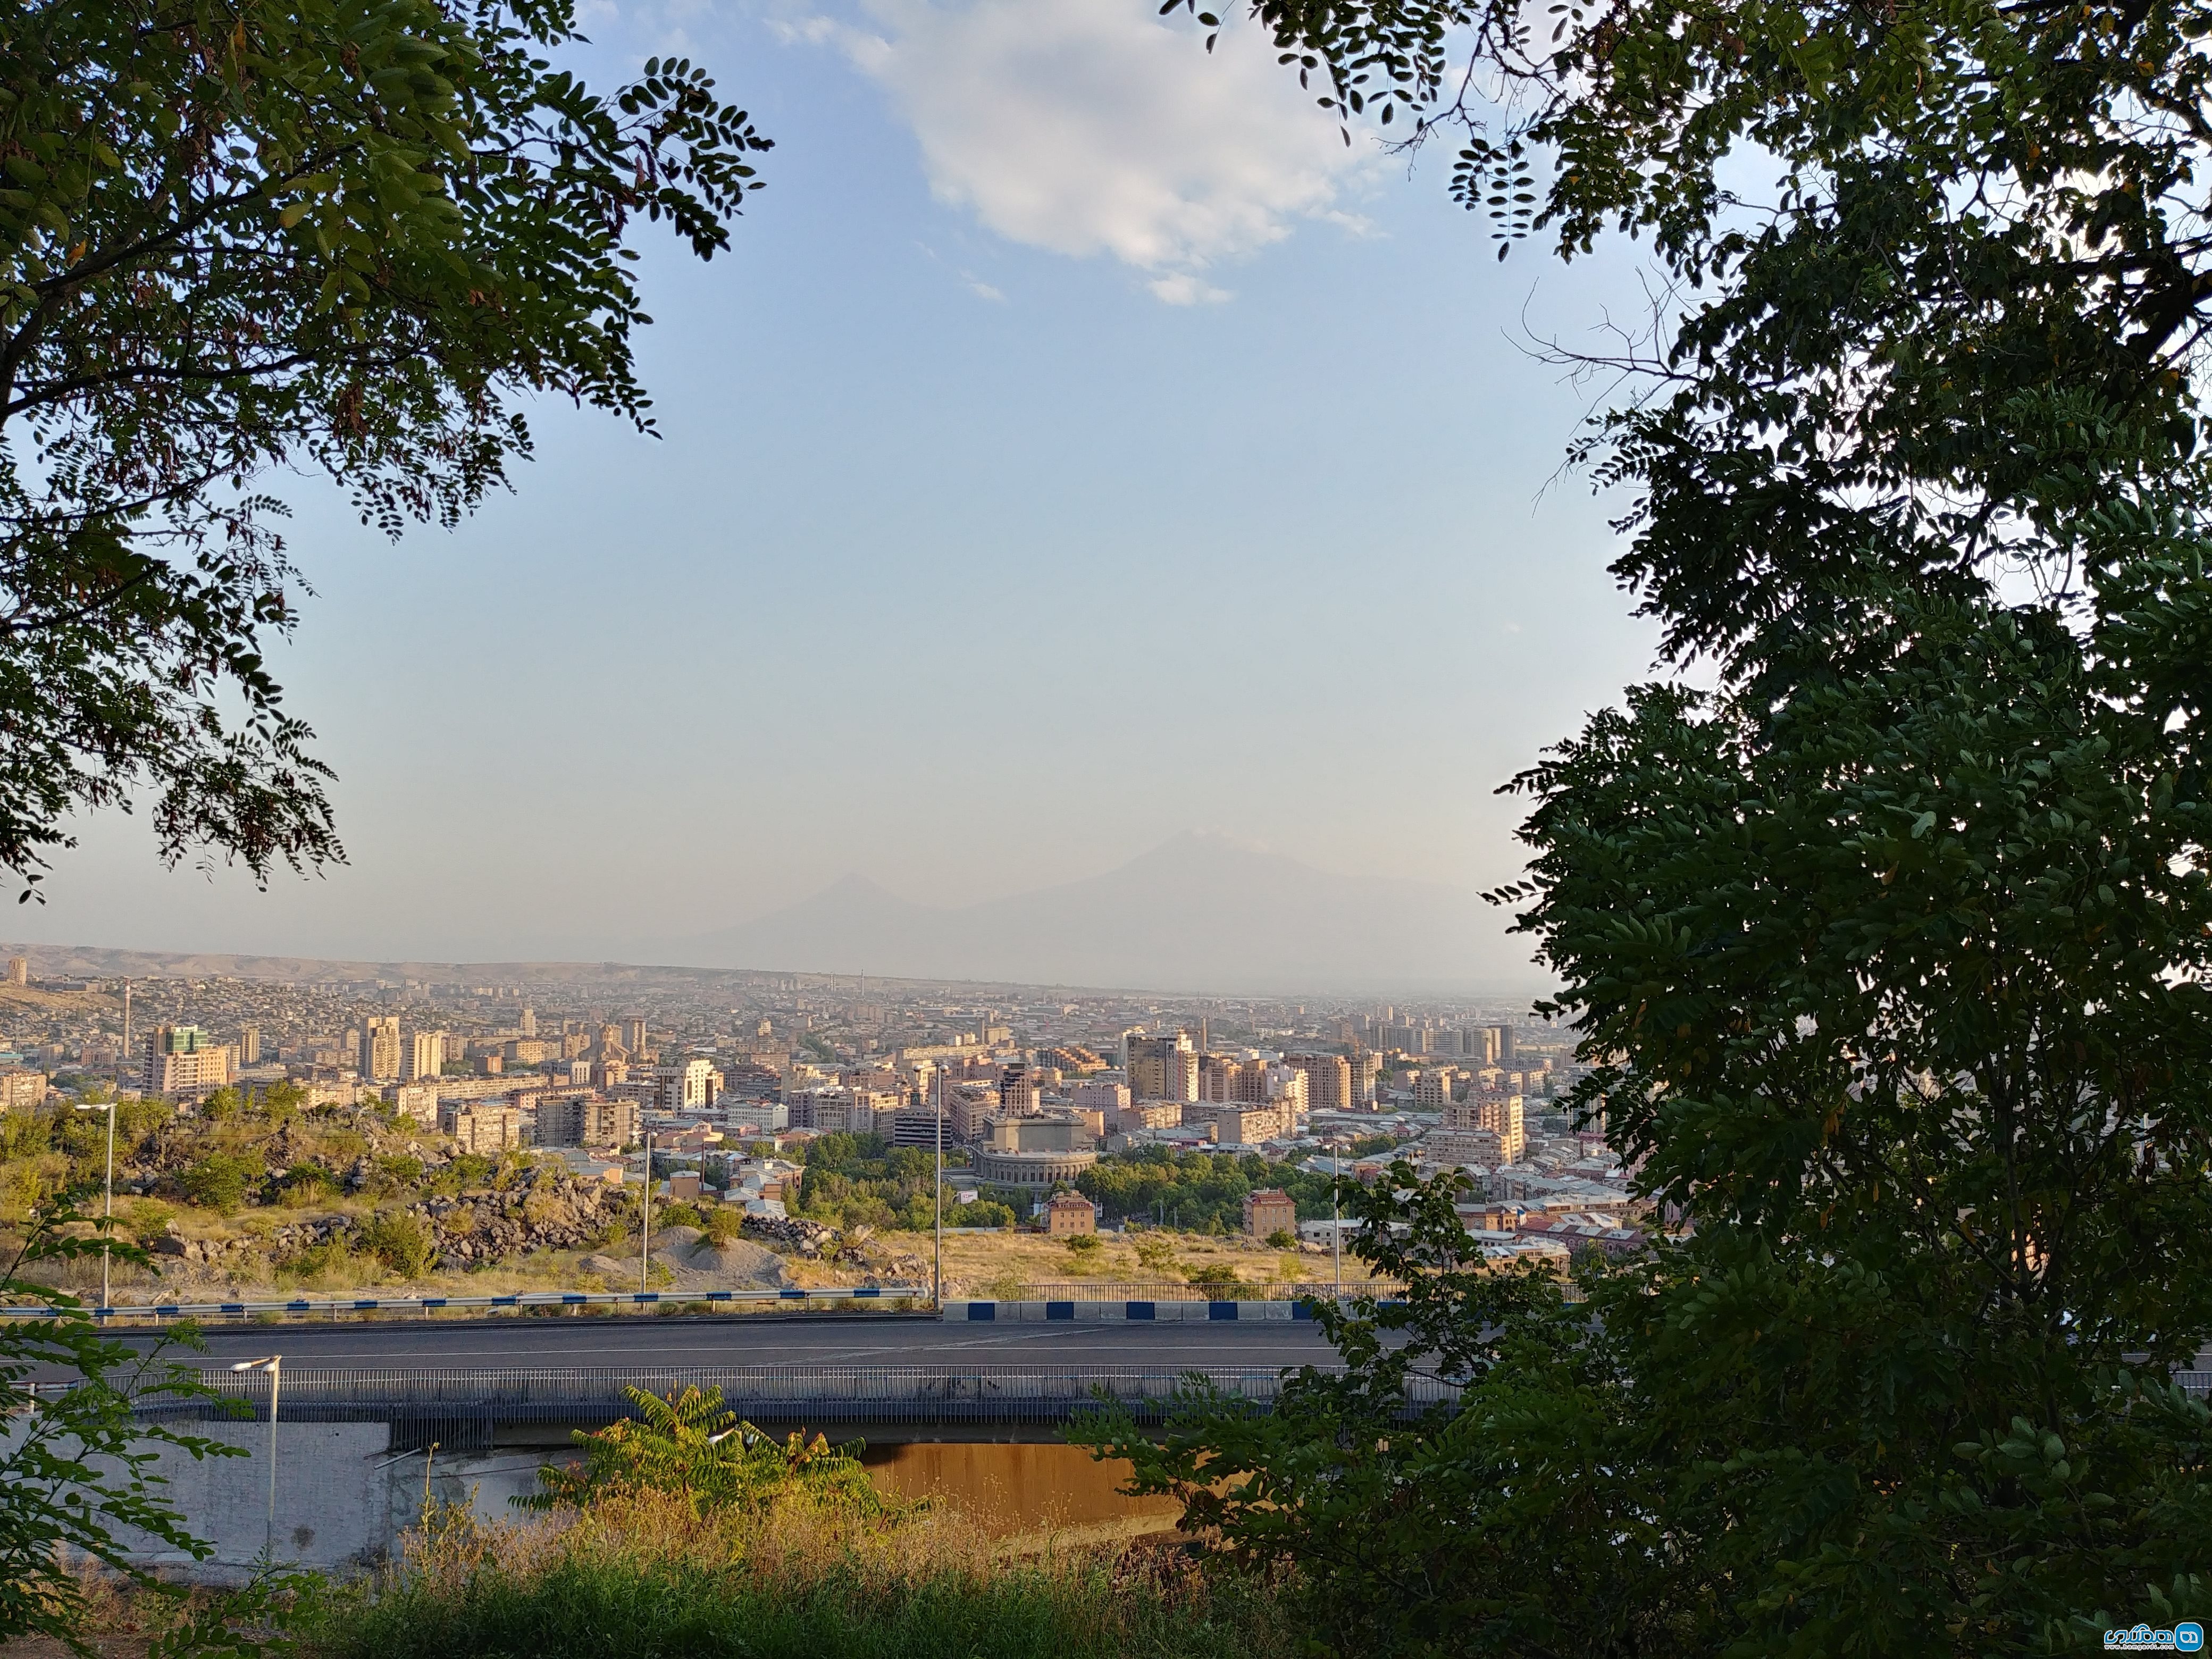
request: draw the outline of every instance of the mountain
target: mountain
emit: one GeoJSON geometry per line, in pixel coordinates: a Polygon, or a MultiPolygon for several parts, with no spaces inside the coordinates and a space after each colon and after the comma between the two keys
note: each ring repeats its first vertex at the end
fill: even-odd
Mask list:
{"type": "Polygon", "coordinates": [[[796,903],[672,946],[674,960],[697,965],[1051,984],[1227,992],[1527,990],[1542,982],[1522,947],[1505,939],[1503,917],[1468,892],[1441,884],[1334,874],[1218,836],[1188,833],[1097,877],[958,908],[922,906],[854,874],[796,903]]]}

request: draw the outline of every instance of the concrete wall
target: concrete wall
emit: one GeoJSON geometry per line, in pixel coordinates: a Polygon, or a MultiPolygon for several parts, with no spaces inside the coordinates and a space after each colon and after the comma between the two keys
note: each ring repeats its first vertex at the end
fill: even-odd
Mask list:
{"type": "MultiPolygon", "coordinates": [[[[417,1522],[424,1499],[425,1454],[391,1452],[392,1429],[384,1423],[280,1423],[277,1426],[274,1553],[278,1562],[342,1575],[373,1565],[397,1553],[400,1534],[417,1522]]],[[[215,1555],[203,1563],[155,1538],[125,1535],[126,1548],[137,1562],[189,1582],[236,1583],[249,1576],[269,1543],[269,1426],[264,1421],[185,1425],[185,1433],[240,1449],[246,1455],[198,1458],[167,1448],[153,1472],[167,1480],[167,1496],[193,1532],[216,1546],[215,1555]]],[[[513,1521],[520,1518],[507,1499],[537,1488],[537,1471],[550,1459],[568,1455],[562,1448],[520,1447],[449,1455],[440,1451],[430,1463],[430,1495],[438,1501],[469,1505],[482,1519],[513,1521]]]]}

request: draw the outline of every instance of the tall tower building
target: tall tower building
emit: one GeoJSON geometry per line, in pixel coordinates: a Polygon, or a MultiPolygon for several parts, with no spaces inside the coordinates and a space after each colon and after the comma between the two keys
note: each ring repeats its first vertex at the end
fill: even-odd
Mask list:
{"type": "Polygon", "coordinates": [[[260,1034],[257,1026],[249,1025],[241,1029],[239,1044],[240,1064],[244,1067],[258,1065],[260,1058],[260,1034]]]}
{"type": "Polygon", "coordinates": [[[359,1073],[365,1081],[397,1081],[401,1075],[402,1044],[398,1016],[372,1016],[365,1021],[357,1064],[359,1073]]]}
{"type": "Polygon", "coordinates": [[[29,969],[27,958],[19,956],[7,958],[7,979],[9,983],[20,987],[27,985],[29,969]]]}
{"type": "Polygon", "coordinates": [[[139,1086],[146,1095],[196,1097],[231,1083],[230,1048],[215,1043],[208,1032],[195,1026],[161,1026],[147,1039],[139,1086]]]}
{"type": "Polygon", "coordinates": [[[1319,1109],[1346,1109],[1353,1103],[1352,1072],[1351,1062],[1340,1054],[1293,1054],[1286,1057],[1286,1063],[1307,1076],[1310,1105],[1319,1109]]]}
{"type": "Polygon", "coordinates": [[[1125,1037],[1128,1079],[1133,1097],[1139,1100],[1172,1100],[1191,1103],[1198,1100],[1199,1059],[1188,1033],[1180,1031],[1171,1036],[1125,1037]]]}
{"type": "Polygon", "coordinates": [[[624,1016],[623,1022],[623,1046],[633,1057],[641,1054],[646,1048],[647,1037],[647,1018],[641,1014],[624,1016]]]}
{"type": "Polygon", "coordinates": [[[518,1024],[518,1029],[520,1035],[526,1037],[536,1036],[537,1033],[537,1021],[533,1008],[526,1005],[521,1012],[518,1024]]]}
{"type": "Polygon", "coordinates": [[[445,1058],[445,1034],[441,1031],[416,1031],[409,1036],[402,1048],[401,1079],[407,1081],[434,1079],[442,1074],[445,1058]]]}

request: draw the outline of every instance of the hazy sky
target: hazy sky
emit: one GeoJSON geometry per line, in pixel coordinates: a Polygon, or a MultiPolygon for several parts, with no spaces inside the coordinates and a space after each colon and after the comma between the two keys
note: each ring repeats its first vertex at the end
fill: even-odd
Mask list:
{"type": "Polygon", "coordinates": [[[236,873],[161,872],[139,821],[89,821],[21,933],[112,945],[428,957],[620,954],[771,908],[855,869],[918,901],[960,902],[1101,872],[1189,827],[1224,831],[1334,870],[1486,885],[1514,872],[1516,806],[1492,789],[1648,666],[1650,637],[1607,579],[1606,505],[1557,469],[1587,397],[1525,354],[1530,334],[1587,340],[1607,307],[1635,308],[1625,253],[1564,270],[1532,246],[1498,264],[1484,222],[1448,202],[1443,153],[1407,171],[1360,134],[1347,149],[1251,28],[1231,28],[1214,57],[1146,0],[868,0],[830,10],[684,1],[590,7],[581,69],[601,81],[672,48],[702,58],[778,143],[731,256],[702,267],[649,238],[643,365],[665,437],[644,441],[605,417],[538,408],[538,461],[459,533],[419,529],[396,547],[352,523],[325,486],[295,481],[295,549],[319,592],[278,667],[332,764],[349,866],[258,894],[236,873]]]}

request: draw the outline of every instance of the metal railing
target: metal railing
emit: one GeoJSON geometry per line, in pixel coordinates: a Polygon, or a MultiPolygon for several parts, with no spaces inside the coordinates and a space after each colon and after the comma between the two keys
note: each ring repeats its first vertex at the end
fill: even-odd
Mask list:
{"type": "Polygon", "coordinates": [[[1000,1297],[991,1286],[969,1295],[972,1300],[1110,1302],[1144,1301],[1199,1302],[1224,1300],[1267,1302],[1330,1299],[1370,1295],[1387,1298],[1401,1295],[1407,1287],[1402,1280],[1369,1280],[1270,1282],[1125,1281],[1101,1279],[1019,1284],[1007,1287],[1015,1293],[1000,1297]]]}
{"type": "MultiPolygon", "coordinates": [[[[283,1377],[282,1413],[286,1420],[478,1424],[606,1422],[638,1414],[626,1386],[665,1396],[687,1387],[720,1389],[726,1408],[757,1423],[830,1427],[848,1425],[1052,1425],[1112,1405],[1127,1408],[1141,1420],[1158,1421],[1203,1385],[1259,1408],[1271,1407],[1283,1389],[1283,1373],[1273,1370],[1195,1370],[1123,1368],[1012,1372],[986,1369],[787,1367],[673,1367],[569,1368],[454,1371],[287,1367],[283,1377]]],[[[210,1419],[231,1415],[234,1399],[257,1407],[268,1393],[260,1376],[213,1370],[203,1377],[214,1397],[148,1402],[144,1415],[210,1419]]],[[[1421,1380],[1412,1399],[1417,1408],[1451,1401],[1457,1390],[1421,1380]]]]}
{"type": "Polygon", "coordinates": [[[167,1322],[181,1319],[260,1318],[267,1316],[331,1318],[367,1314],[429,1316],[452,1310],[514,1311],[588,1306],[658,1307],[705,1304],[710,1310],[737,1307],[849,1304],[870,1307],[929,1298],[927,1286],[884,1285],[806,1290],[605,1292],[549,1291],[473,1297],[288,1298],[283,1301],[157,1304],[72,1309],[52,1305],[0,1306],[0,1319],[46,1319],[85,1313],[103,1322],[167,1322]]]}

